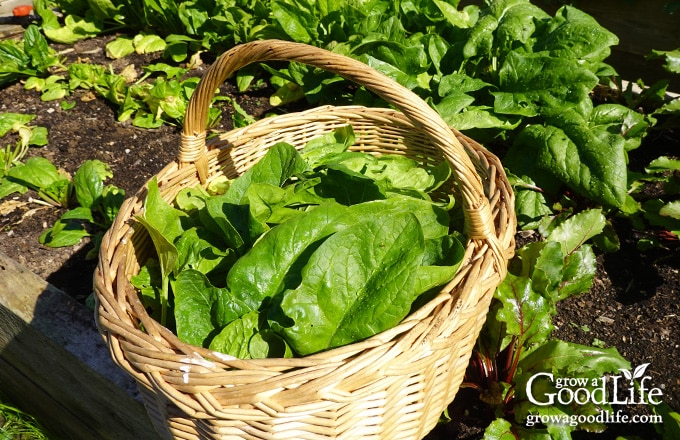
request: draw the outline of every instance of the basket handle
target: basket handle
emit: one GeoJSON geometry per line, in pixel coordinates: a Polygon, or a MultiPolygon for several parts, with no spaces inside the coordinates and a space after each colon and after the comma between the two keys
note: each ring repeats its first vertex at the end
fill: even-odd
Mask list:
{"type": "Polygon", "coordinates": [[[436,112],[414,93],[376,70],[357,60],[309,45],[278,40],[260,40],[236,46],[221,55],[208,69],[191,98],[187,108],[180,147],[179,166],[195,163],[201,181],[206,182],[208,171],[205,140],[209,106],[218,87],[235,71],[249,64],[272,60],[301,62],[334,73],[367,88],[400,110],[417,126],[421,128],[449,161],[462,198],[468,238],[486,241],[502,255],[496,235],[488,199],[485,195],[482,182],[464,148],[452,131],[436,112]]]}

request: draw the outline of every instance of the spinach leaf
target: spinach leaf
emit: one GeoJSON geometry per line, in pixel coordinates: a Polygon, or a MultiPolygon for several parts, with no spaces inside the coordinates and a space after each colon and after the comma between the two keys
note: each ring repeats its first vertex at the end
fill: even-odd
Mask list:
{"type": "Polygon", "coordinates": [[[257,221],[262,224],[279,224],[303,212],[302,209],[308,206],[316,206],[328,200],[320,197],[313,192],[313,186],[317,184],[320,179],[308,179],[288,185],[283,188],[269,184],[259,183],[255,183],[250,186],[247,193],[250,209],[250,215],[257,221]]]}
{"type": "Polygon", "coordinates": [[[290,358],[294,356],[294,354],[290,347],[283,338],[270,328],[264,328],[254,334],[248,343],[248,352],[251,358],[255,359],[262,358],[290,358]]]}
{"type": "Polygon", "coordinates": [[[249,206],[249,187],[254,184],[267,184],[279,187],[292,177],[309,169],[307,164],[293,146],[285,143],[280,143],[271,147],[261,159],[237,179],[233,180],[225,194],[208,198],[206,202],[206,210],[202,212],[201,218],[214,233],[223,234],[226,244],[242,254],[269,228],[257,215],[253,215],[249,206]]]}
{"type": "Polygon", "coordinates": [[[287,180],[296,174],[300,173],[309,169],[307,164],[294,147],[286,143],[278,143],[270,148],[266,155],[243,174],[238,179],[234,180],[225,195],[225,203],[242,204],[247,203],[247,191],[251,183],[267,183],[273,185],[280,186],[287,180]]]}
{"type": "Polygon", "coordinates": [[[229,248],[224,251],[211,243],[219,243],[219,239],[208,234],[202,229],[200,231],[196,227],[192,227],[184,232],[177,240],[175,244],[178,252],[177,267],[176,272],[179,273],[186,269],[193,269],[198,271],[207,276],[213,284],[218,285],[224,283],[224,279],[228,270],[236,259],[235,251],[229,248]]]}
{"type": "Polygon", "coordinates": [[[489,5],[489,9],[494,16],[498,19],[499,23],[495,33],[494,44],[502,53],[513,50],[520,50],[530,46],[535,38],[536,31],[540,29],[544,21],[550,17],[540,8],[524,0],[506,0],[495,2],[489,5]]]}
{"type": "Polygon", "coordinates": [[[150,234],[160,258],[161,262],[161,267],[165,266],[165,272],[168,273],[175,268],[174,264],[177,259],[177,249],[174,244],[175,240],[181,236],[183,231],[181,218],[187,216],[184,212],[177,209],[164,200],[158,188],[158,182],[154,176],[148,186],[148,191],[144,205],[143,215],[135,216],[142,223],[150,234]]]}
{"type": "Polygon", "coordinates": [[[275,0],[271,1],[272,14],[277,23],[288,36],[294,41],[309,43],[317,38],[316,33],[316,24],[318,21],[314,16],[314,12],[313,2],[309,2],[305,0],[275,0]]]}
{"type": "Polygon", "coordinates": [[[576,191],[608,206],[619,207],[623,206],[627,191],[626,157],[623,142],[611,142],[608,136],[598,136],[587,120],[572,108],[549,119],[550,125],[532,125],[525,128],[519,135],[505,158],[506,164],[516,172],[535,176],[534,180],[541,186],[554,193],[559,187],[554,186],[555,182],[561,182],[576,191]]]}
{"type": "Polygon", "coordinates": [[[29,24],[24,32],[22,41],[18,41],[11,39],[2,40],[0,43],[0,85],[4,85],[21,77],[27,76],[32,77],[39,76],[43,77],[49,75],[51,68],[62,67],[58,54],[49,46],[40,29],[37,25],[29,24]]]}
{"type": "Polygon", "coordinates": [[[355,138],[353,129],[351,125],[346,125],[348,126],[340,127],[325,135],[320,136],[309,141],[300,152],[303,159],[309,164],[311,168],[316,168],[324,163],[338,154],[343,153],[354,143],[355,138]]]}
{"type": "Polygon", "coordinates": [[[200,346],[206,346],[211,339],[215,336],[216,330],[239,318],[247,312],[247,307],[242,303],[230,295],[227,289],[212,286],[204,274],[194,269],[186,269],[179,274],[173,284],[173,292],[175,296],[175,304],[174,313],[177,334],[179,338],[185,342],[200,346]]]}
{"type": "Polygon", "coordinates": [[[604,142],[614,145],[618,145],[623,141],[623,149],[626,151],[634,150],[640,146],[642,139],[649,127],[649,123],[645,120],[645,116],[621,105],[615,104],[602,104],[595,107],[589,119],[589,122],[596,136],[604,142]]]}
{"type": "MultiPolygon", "coordinates": [[[[568,108],[581,108],[586,102],[592,106],[587,94],[598,84],[598,77],[592,72],[579,64],[577,60],[553,57],[543,53],[524,54],[514,51],[509,53],[499,72],[499,84],[501,91],[491,92],[495,99],[494,104],[494,111],[502,114],[519,115],[527,117],[536,116],[540,114],[547,115],[557,114],[568,108]]],[[[585,117],[589,114],[582,111],[585,117]]]]}
{"type": "MultiPolygon", "coordinates": [[[[162,276],[159,262],[156,258],[151,258],[140,268],[140,272],[136,275],[133,275],[130,280],[133,286],[139,290],[142,303],[147,310],[150,310],[150,316],[160,322],[161,318],[160,314],[161,306],[161,294],[162,276]]],[[[168,327],[171,324],[167,323],[168,327]]]]}
{"type": "Polygon", "coordinates": [[[615,35],[599,25],[593,17],[571,6],[565,5],[556,12],[555,17],[548,23],[547,34],[538,40],[534,48],[535,52],[546,50],[553,56],[558,58],[579,59],[594,63],[602,61],[610,55],[610,46],[618,45],[619,41],[615,35]]]}
{"type": "Polygon", "coordinates": [[[210,349],[216,351],[233,356],[240,359],[247,359],[251,358],[248,349],[248,344],[251,338],[258,332],[259,322],[259,313],[256,311],[252,311],[226,325],[212,340],[209,346],[210,349]]]}
{"type": "Polygon", "coordinates": [[[202,189],[180,191],[175,200],[178,211],[163,200],[155,180],[150,183],[142,223],[149,231],[159,256],[159,265],[150,260],[161,274],[151,278],[151,265],[135,281],[150,305],[159,298],[163,323],[173,318],[179,338],[242,358],[306,354],[363,339],[397,324],[414,307],[422,303],[436,288],[452,279],[461,263],[464,250],[457,233],[450,233],[452,202],[431,202],[429,192],[450,178],[449,165],[421,168],[418,162],[402,156],[375,157],[365,153],[347,151],[354,139],[352,127],[346,126],[311,142],[299,154],[292,145],[276,144],[249,171],[232,181],[224,194],[212,196],[202,189]],[[169,286],[174,294],[174,313],[168,317],[164,311],[170,307],[169,286]],[[312,304],[309,296],[318,294],[319,304],[312,304]],[[305,156],[317,166],[315,170],[305,160],[305,156]],[[153,284],[160,277],[162,285],[160,289],[153,284]],[[347,189],[348,182],[357,184],[347,189]]]}
{"type": "Polygon", "coordinates": [[[460,267],[461,266],[465,250],[460,236],[458,233],[425,240],[425,245],[422,266],[417,269],[417,275],[414,290],[416,295],[424,295],[424,298],[419,298],[419,302],[429,299],[428,293],[452,280],[460,267]]]}
{"type": "Polygon", "coordinates": [[[162,275],[161,314],[161,324],[165,325],[167,321],[167,312],[169,305],[169,282],[171,273],[175,270],[175,266],[178,256],[178,252],[174,242],[182,233],[181,217],[186,216],[186,214],[174,208],[161,197],[156,177],[148,183],[148,193],[145,200],[143,216],[134,217],[147,229],[157,253],[162,275]]]}
{"type": "Polygon", "coordinates": [[[406,316],[414,299],[415,275],[424,254],[424,240],[419,222],[413,214],[385,215],[376,212],[375,220],[358,223],[334,234],[322,243],[310,257],[302,272],[302,283],[296,289],[285,292],[281,304],[282,313],[294,321],[294,325],[281,329],[287,341],[296,352],[303,355],[361,340],[394,326],[406,316]]]}
{"type": "Polygon", "coordinates": [[[416,216],[423,232],[424,240],[437,239],[448,235],[450,221],[448,212],[442,207],[430,202],[416,198],[398,195],[385,200],[372,201],[350,206],[350,212],[357,217],[358,221],[367,221],[375,218],[376,213],[387,216],[407,213],[411,213],[416,216]]]}
{"type": "Polygon", "coordinates": [[[204,208],[206,205],[206,199],[211,195],[202,187],[192,187],[183,189],[176,195],[175,202],[177,208],[190,214],[204,208]]]}
{"type": "Polygon", "coordinates": [[[326,168],[323,173],[324,177],[314,188],[315,193],[321,197],[335,200],[335,201],[344,205],[353,205],[368,201],[385,199],[386,195],[380,185],[373,179],[361,173],[353,171],[342,164],[331,163],[326,165],[326,168]]]}
{"type": "Polygon", "coordinates": [[[403,190],[410,190],[420,193],[423,198],[425,193],[440,185],[449,177],[448,163],[444,162],[438,167],[425,168],[420,166],[416,161],[403,155],[391,154],[382,155],[377,157],[367,153],[359,153],[354,152],[334,156],[327,159],[327,165],[336,169],[342,169],[335,165],[341,165],[353,171],[378,182],[378,186],[386,192],[399,192],[403,190]]]}
{"type": "Polygon", "coordinates": [[[234,356],[243,359],[250,359],[272,357],[292,357],[292,351],[283,339],[263,324],[263,317],[258,311],[251,311],[225,326],[215,337],[210,344],[210,349],[234,356]]]}
{"type": "Polygon", "coordinates": [[[242,254],[247,242],[250,233],[248,211],[247,207],[242,206],[229,203],[227,195],[224,195],[211,197],[206,200],[205,209],[199,210],[199,217],[207,228],[214,234],[221,236],[225,244],[242,254]]]}
{"type": "Polygon", "coordinates": [[[58,171],[56,167],[49,160],[42,157],[37,156],[28,159],[25,164],[20,164],[13,167],[8,171],[7,175],[13,181],[24,185],[35,190],[46,188],[58,181],[67,181],[68,179],[58,171]]]}
{"type": "Polygon", "coordinates": [[[90,235],[81,222],[59,219],[52,227],[44,231],[39,238],[39,243],[52,247],[60,247],[73,246],[79,243],[81,239],[90,235]]]}
{"type": "Polygon", "coordinates": [[[91,208],[100,202],[104,191],[104,181],[114,176],[109,165],[97,160],[88,160],[79,167],[75,174],[73,179],[76,197],[81,207],[91,208]]]}
{"type": "Polygon", "coordinates": [[[306,252],[318,242],[346,226],[348,208],[333,202],[327,202],[274,228],[266,234],[244,255],[234,264],[227,277],[227,285],[234,295],[249,306],[251,310],[257,310],[266,298],[273,298],[286,288],[290,288],[291,278],[296,278],[293,268],[299,261],[306,252]]]}
{"type": "Polygon", "coordinates": [[[71,189],[71,184],[68,178],[55,167],[49,160],[42,157],[37,156],[29,159],[23,164],[19,164],[12,167],[7,173],[7,179],[11,182],[17,183],[34,190],[38,191],[40,197],[52,204],[65,207],[68,205],[71,189]]]}
{"type": "Polygon", "coordinates": [[[3,199],[8,196],[14,193],[18,193],[23,194],[29,191],[27,187],[21,184],[11,181],[6,178],[0,178],[0,199],[3,199]]]}

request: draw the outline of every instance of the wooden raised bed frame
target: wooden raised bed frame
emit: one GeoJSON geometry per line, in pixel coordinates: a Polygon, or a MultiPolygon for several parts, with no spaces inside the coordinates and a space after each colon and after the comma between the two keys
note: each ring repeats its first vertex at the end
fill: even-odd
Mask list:
{"type": "Polygon", "coordinates": [[[138,397],[135,381],[115,365],[101,336],[96,329],[93,312],[0,252],[0,391],[19,407],[34,415],[52,434],[72,440],[109,439],[153,439],[157,436],[138,397]]]}

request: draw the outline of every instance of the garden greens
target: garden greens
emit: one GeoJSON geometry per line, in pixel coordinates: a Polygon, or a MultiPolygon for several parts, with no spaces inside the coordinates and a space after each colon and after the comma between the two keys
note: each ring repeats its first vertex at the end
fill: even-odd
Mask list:
{"type": "Polygon", "coordinates": [[[29,159],[24,163],[18,163],[8,171],[2,186],[9,185],[18,192],[25,192],[27,188],[36,191],[41,199],[52,205],[68,209],[57,221],[41,235],[40,242],[46,246],[55,247],[73,246],[79,243],[82,238],[92,236],[95,246],[87,256],[93,258],[97,255],[99,242],[105,232],[112,224],[124,199],[125,194],[123,190],[113,185],[104,185],[105,181],[113,177],[110,166],[98,160],[89,160],[81,164],[72,179],[47,159],[37,156],[29,159]]]}
{"type": "Polygon", "coordinates": [[[29,146],[42,146],[48,143],[48,133],[45,127],[28,125],[36,116],[16,113],[0,113],[0,138],[15,132],[18,139],[14,145],[10,144],[0,150],[0,200],[17,193],[24,194],[30,189],[36,192],[39,199],[32,201],[66,209],[62,216],[40,236],[40,243],[50,247],[60,247],[77,245],[83,237],[91,237],[96,246],[87,254],[88,258],[94,258],[98,251],[98,245],[105,231],[112,225],[124,198],[124,191],[113,185],[105,185],[105,181],[113,176],[110,166],[98,160],[87,160],[77,170],[72,178],[46,158],[35,156],[23,161],[29,146]]]}
{"type": "MultiPolygon", "coordinates": [[[[61,2],[68,19],[61,24],[44,0],[36,1],[36,10],[42,15],[44,33],[55,41],[68,42],[91,35],[89,30],[116,29],[123,26],[137,34],[110,42],[109,53],[117,57],[133,51],[160,50],[166,58],[178,63],[197,51],[218,53],[237,44],[269,37],[306,43],[358,59],[418,93],[439,112],[447,123],[461,130],[468,130],[486,144],[502,143],[507,153],[503,163],[511,173],[540,192],[523,185],[519,190],[527,194],[518,197],[517,212],[529,228],[558,201],[565,188],[608,209],[622,209],[628,201],[627,153],[637,147],[653,121],[636,112],[633,107],[614,103],[595,104],[590,94],[599,83],[612,84],[617,72],[604,62],[619,39],[582,11],[565,4],[552,16],[526,0],[487,1],[485,7],[471,5],[459,8],[459,2],[369,0],[361,2],[298,0],[229,1],[217,4],[201,0],[179,3],[162,0],[102,0],[95,2],[61,2]],[[525,157],[537,158],[529,163],[525,157]]],[[[363,89],[347,87],[341,78],[295,62],[289,66],[264,67],[252,66],[237,73],[236,82],[242,91],[266,71],[277,90],[270,99],[277,106],[305,97],[310,104],[345,102],[368,105],[379,102],[363,89]]],[[[157,78],[158,84],[111,88],[98,86],[94,88],[120,106],[120,121],[131,117],[136,125],[147,127],[181,120],[182,110],[194,86],[191,78],[185,80],[157,78]]],[[[672,53],[656,54],[673,60],[672,53]]]]}
{"type": "Polygon", "coordinates": [[[230,182],[227,190],[213,195],[198,187],[181,190],[172,205],[163,200],[156,180],[151,180],[143,214],[135,217],[148,230],[158,257],[150,260],[132,280],[159,321],[174,328],[181,340],[241,358],[305,355],[359,341],[396,325],[412,310],[414,302],[425,300],[454,277],[463,258],[463,238],[457,228],[454,199],[436,200],[430,194],[451,176],[447,164],[422,168],[416,161],[401,155],[377,155],[347,150],[354,142],[353,130],[348,125],[309,142],[300,152],[287,143],[277,143],[244,174],[230,182]]]}

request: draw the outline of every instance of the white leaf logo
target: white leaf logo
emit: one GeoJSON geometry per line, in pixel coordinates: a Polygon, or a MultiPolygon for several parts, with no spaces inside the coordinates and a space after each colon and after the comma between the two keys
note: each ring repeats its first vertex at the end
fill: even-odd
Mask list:
{"type": "Polygon", "coordinates": [[[644,374],[647,368],[650,364],[651,363],[644,363],[646,364],[642,364],[635,368],[631,381],[633,379],[637,379],[643,377],[644,374]]]}
{"type": "Polygon", "coordinates": [[[650,363],[646,363],[640,365],[636,367],[632,373],[628,370],[624,369],[619,369],[628,380],[632,383],[636,379],[643,377],[646,370],[650,363]]]}
{"type": "Polygon", "coordinates": [[[619,371],[623,372],[623,375],[630,381],[634,380],[633,379],[633,376],[629,370],[625,369],[619,369],[619,371]]]}

